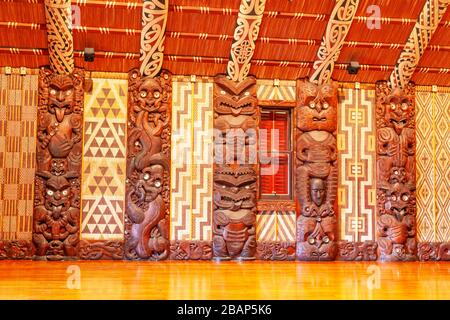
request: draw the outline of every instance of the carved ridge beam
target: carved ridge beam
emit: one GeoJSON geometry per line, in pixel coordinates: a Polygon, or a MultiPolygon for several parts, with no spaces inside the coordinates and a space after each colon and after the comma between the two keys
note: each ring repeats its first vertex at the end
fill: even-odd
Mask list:
{"type": "Polygon", "coordinates": [[[359,2],[359,0],[337,0],[327,25],[326,31],[319,49],[317,53],[318,60],[315,61],[310,76],[310,81],[317,84],[327,83],[331,78],[335,63],[339,56],[345,40],[356,13],[359,2]]]}
{"type": "Polygon", "coordinates": [[[140,43],[140,59],[141,63],[140,72],[142,76],[154,77],[160,72],[163,62],[163,57],[165,34],[168,12],[168,6],[169,0],[144,0],[142,11],[142,27],[140,43]]]}
{"type": "Polygon", "coordinates": [[[47,34],[50,65],[52,71],[58,74],[66,75],[72,73],[74,67],[73,46],[72,23],[71,0],[45,0],[45,11],[47,30],[47,34]]]}
{"type": "Polygon", "coordinates": [[[251,60],[253,56],[255,48],[255,43],[257,39],[265,7],[266,0],[242,0],[240,6],[236,26],[234,33],[232,46],[231,47],[229,60],[227,64],[227,74],[234,82],[239,82],[245,79],[249,72],[251,64],[251,60]]]}
{"type": "Polygon", "coordinates": [[[409,82],[422,56],[448,7],[450,0],[426,0],[425,4],[413,29],[396,63],[389,80],[389,84],[391,88],[397,88],[395,87],[405,88],[409,82]]]}

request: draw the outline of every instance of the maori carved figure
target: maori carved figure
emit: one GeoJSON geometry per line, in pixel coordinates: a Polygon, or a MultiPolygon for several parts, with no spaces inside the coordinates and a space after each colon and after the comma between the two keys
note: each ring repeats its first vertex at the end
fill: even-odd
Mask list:
{"type": "Polygon", "coordinates": [[[129,92],[128,139],[126,209],[127,216],[125,220],[126,229],[125,234],[125,255],[127,259],[138,260],[161,260],[169,257],[170,249],[168,221],[169,197],[170,129],[171,75],[164,69],[158,77],[141,77],[139,71],[136,69],[129,72],[129,92]]]}
{"type": "Polygon", "coordinates": [[[214,169],[214,186],[213,243],[213,256],[218,260],[239,259],[246,260],[255,259],[256,249],[256,213],[257,163],[256,158],[257,128],[259,120],[259,114],[256,95],[256,81],[255,77],[249,77],[238,83],[228,79],[225,75],[219,75],[215,77],[214,98],[214,127],[216,131],[214,139],[215,160],[214,169]]]}
{"type": "Polygon", "coordinates": [[[256,173],[253,168],[246,166],[234,168],[232,167],[224,166],[220,168],[216,168],[214,175],[214,203],[213,248],[215,257],[221,259],[239,258],[245,260],[254,259],[256,248],[256,229],[255,225],[256,221],[256,173]]]}
{"type": "Polygon", "coordinates": [[[214,129],[217,131],[215,137],[215,163],[232,163],[236,160],[249,163],[255,163],[257,136],[256,132],[259,116],[256,95],[256,79],[252,76],[237,84],[229,79],[224,75],[219,75],[215,77],[214,96],[214,129]]]}
{"type": "Polygon", "coordinates": [[[403,90],[396,88],[391,90],[385,81],[377,83],[376,88],[377,98],[377,223],[376,227],[378,239],[378,250],[380,259],[386,261],[411,261],[417,259],[416,228],[415,184],[415,166],[414,97],[414,86],[410,84],[403,90]]]}
{"type": "Polygon", "coordinates": [[[337,163],[336,140],[337,110],[337,87],[334,83],[317,85],[305,80],[301,80],[297,82],[298,102],[296,113],[296,125],[297,129],[296,142],[296,179],[297,183],[296,190],[301,209],[297,222],[297,257],[301,260],[334,260],[337,252],[335,237],[337,223],[335,215],[335,201],[337,189],[337,163]]]}
{"type": "Polygon", "coordinates": [[[83,96],[84,72],[76,68],[71,75],[58,75],[45,68],[41,68],[39,78],[39,95],[37,161],[34,219],[33,224],[33,241],[36,248],[35,257],[39,259],[58,260],[76,258],[79,238],[80,184],[82,145],[82,118],[83,96]]]}

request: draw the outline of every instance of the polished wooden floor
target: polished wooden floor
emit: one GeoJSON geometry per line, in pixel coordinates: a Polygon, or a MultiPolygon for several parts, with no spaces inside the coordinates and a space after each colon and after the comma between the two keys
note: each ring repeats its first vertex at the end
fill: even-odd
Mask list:
{"type": "Polygon", "coordinates": [[[333,262],[325,263],[275,262],[247,262],[243,263],[227,262],[142,262],[80,261],[72,262],[0,261],[0,299],[450,299],[450,263],[405,263],[333,262]]]}

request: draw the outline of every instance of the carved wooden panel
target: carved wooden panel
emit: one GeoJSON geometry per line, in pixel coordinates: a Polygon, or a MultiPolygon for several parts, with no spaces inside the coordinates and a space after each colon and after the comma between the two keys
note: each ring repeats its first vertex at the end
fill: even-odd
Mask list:
{"type": "Polygon", "coordinates": [[[169,209],[170,187],[169,173],[170,155],[171,74],[164,69],[158,77],[141,77],[139,70],[135,69],[129,72],[129,78],[127,163],[126,202],[125,235],[125,258],[135,260],[159,260],[168,258],[170,253],[169,230],[169,209]]]}
{"type": "Polygon", "coordinates": [[[79,258],[85,260],[119,260],[123,259],[123,241],[119,240],[96,241],[81,240],[79,246],[79,258]]]}
{"type": "Polygon", "coordinates": [[[338,241],[338,253],[336,259],[343,261],[373,261],[377,260],[377,243],[374,241],[356,242],[342,241],[338,241]]]}
{"type": "Polygon", "coordinates": [[[450,242],[423,242],[418,244],[418,257],[420,261],[450,261],[450,242]]]}
{"type": "Polygon", "coordinates": [[[0,260],[8,259],[31,259],[34,254],[34,248],[32,242],[28,240],[0,240],[0,260]]]}
{"type": "Polygon", "coordinates": [[[255,259],[256,247],[256,211],[257,171],[256,153],[257,137],[257,128],[259,121],[259,112],[256,95],[256,81],[255,77],[249,77],[238,83],[228,79],[225,75],[219,75],[215,77],[214,95],[214,149],[213,200],[214,204],[213,221],[213,254],[216,259],[224,260],[233,259],[241,259],[246,260],[255,259]]]}
{"type": "Polygon", "coordinates": [[[35,200],[33,230],[33,241],[36,248],[36,259],[60,260],[76,258],[79,239],[80,207],[80,184],[82,153],[82,128],[84,71],[76,68],[70,75],[59,75],[46,68],[41,68],[39,76],[39,102],[37,135],[38,139],[36,155],[37,159],[37,165],[35,183],[35,200]]]}
{"type": "Polygon", "coordinates": [[[296,251],[295,248],[295,242],[266,241],[260,242],[258,240],[257,249],[257,259],[262,260],[285,261],[295,260],[296,251]]]}
{"type": "Polygon", "coordinates": [[[300,207],[300,214],[297,220],[297,259],[302,260],[334,260],[338,249],[335,241],[337,229],[337,220],[335,214],[338,172],[337,167],[336,137],[337,123],[337,85],[333,83],[317,85],[305,80],[298,80],[297,85],[296,134],[296,192],[300,207]]]}
{"type": "Polygon", "coordinates": [[[211,241],[179,240],[172,240],[170,248],[170,259],[175,260],[212,260],[212,252],[211,241]]]}
{"type": "Polygon", "coordinates": [[[402,90],[398,88],[390,89],[387,82],[381,81],[376,84],[377,107],[376,111],[377,127],[377,221],[376,225],[379,259],[386,261],[407,261],[416,260],[417,247],[416,240],[415,157],[415,137],[414,98],[415,90],[414,85],[410,84],[402,90]]]}

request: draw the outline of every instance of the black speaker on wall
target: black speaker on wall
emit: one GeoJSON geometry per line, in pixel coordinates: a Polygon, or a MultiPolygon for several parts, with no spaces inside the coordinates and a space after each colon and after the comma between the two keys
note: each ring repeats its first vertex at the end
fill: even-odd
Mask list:
{"type": "Polygon", "coordinates": [[[84,51],[84,60],[87,62],[93,62],[95,57],[95,52],[94,48],[85,48],[84,51]]]}

